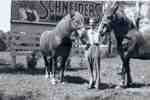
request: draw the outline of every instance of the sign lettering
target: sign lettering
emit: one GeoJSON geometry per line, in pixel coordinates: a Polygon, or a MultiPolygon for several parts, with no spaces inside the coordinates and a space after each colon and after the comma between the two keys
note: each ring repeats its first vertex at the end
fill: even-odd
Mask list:
{"type": "Polygon", "coordinates": [[[59,21],[59,20],[73,9],[80,12],[85,18],[86,19],[90,17],[97,17],[101,16],[102,8],[102,3],[100,2],[84,1],[31,1],[33,2],[29,1],[12,1],[12,19],[18,19],[19,21],[19,16],[17,15],[20,15],[15,12],[20,9],[22,7],[26,9],[26,8],[30,8],[37,11],[38,15],[39,15],[40,19],[39,21],[50,22],[57,21],[55,22],[59,21]]]}

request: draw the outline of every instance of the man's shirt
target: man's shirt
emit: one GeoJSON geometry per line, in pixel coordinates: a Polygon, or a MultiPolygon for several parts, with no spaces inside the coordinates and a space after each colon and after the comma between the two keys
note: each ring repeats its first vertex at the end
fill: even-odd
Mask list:
{"type": "Polygon", "coordinates": [[[87,32],[88,37],[90,45],[98,44],[99,42],[99,33],[97,32],[93,29],[89,29],[87,32]]]}

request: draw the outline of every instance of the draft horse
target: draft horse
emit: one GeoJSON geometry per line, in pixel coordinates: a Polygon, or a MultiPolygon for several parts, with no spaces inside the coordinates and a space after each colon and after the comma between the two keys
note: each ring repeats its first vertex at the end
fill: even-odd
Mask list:
{"type": "Polygon", "coordinates": [[[62,19],[56,26],[53,30],[43,32],[40,38],[40,49],[42,53],[45,63],[46,68],[46,72],[45,77],[47,78],[51,78],[52,82],[52,84],[54,84],[56,83],[56,79],[55,75],[56,71],[56,67],[59,67],[60,71],[60,81],[62,82],[64,81],[64,77],[65,63],[69,55],[71,47],[72,47],[72,41],[70,37],[73,31],[76,31],[77,34],[83,32],[84,28],[84,18],[79,12],[75,11],[71,11],[69,14],[62,18],[62,19]]]}
{"type": "Polygon", "coordinates": [[[119,2],[115,2],[111,5],[113,6],[108,6],[111,8],[107,8],[104,12],[104,16],[103,14],[102,20],[99,27],[99,31],[102,36],[106,34],[106,33],[110,33],[112,30],[114,34],[117,42],[117,50],[119,54],[122,61],[122,71],[121,73],[123,81],[122,80],[122,85],[128,87],[132,85],[132,80],[130,72],[131,72],[129,63],[131,58],[142,59],[150,59],[150,33],[146,32],[142,32],[138,31],[138,29],[134,23],[129,19],[126,16],[123,12],[119,10],[119,2]]]}

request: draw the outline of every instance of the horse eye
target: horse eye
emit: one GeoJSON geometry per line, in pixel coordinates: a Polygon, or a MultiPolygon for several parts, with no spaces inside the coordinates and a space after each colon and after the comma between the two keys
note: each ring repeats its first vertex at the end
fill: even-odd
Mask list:
{"type": "Polygon", "coordinates": [[[108,15],[107,19],[111,19],[113,17],[109,16],[108,15]]]}
{"type": "Polygon", "coordinates": [[[73,17],[70,19],[75,20],[75,18],[73,17]]]}
{"type": "Polygon", "coordinates": [[[76,21],[77,24],[80,25],[80,21],[76,21]]]}
{"type": "Polygon", "coordinates": [[[105,23],[104,22],[103,27],[109,26],[105,23]]]}

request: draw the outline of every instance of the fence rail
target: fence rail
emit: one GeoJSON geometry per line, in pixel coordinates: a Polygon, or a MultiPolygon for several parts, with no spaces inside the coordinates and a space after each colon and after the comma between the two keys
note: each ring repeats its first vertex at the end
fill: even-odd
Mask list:
{"type": "Polygon", "coordinates": [[[40,39],[40,35],[42,34],[38,33],[37,34],[33,33],[26,33],[20,32],[22,33],[14,33],[16,32],[10,34],[11,40],[11,42],[10,49],[13,60],[13,61],[12,65],[15,66],[16,64],[16,56],[19,55],[24,55],[26,56],[31,54],[32,52],[40,49],[39,45],[40,39]]]}
{"type": "Polygon", "coordinates": [[[16,51],[20,50],[25,51],[30,51],[39,50],[39,46],[40,34],[30,33],[26,34],[28,33],[24,34],[20,33],[12,33],[11,36],[12,37],[11,44],[11,50],[15,50],[16,51]]]}

